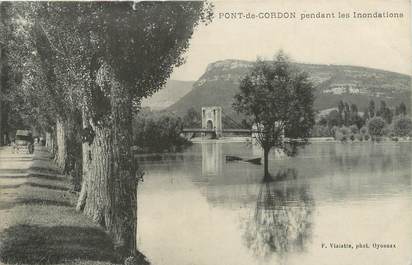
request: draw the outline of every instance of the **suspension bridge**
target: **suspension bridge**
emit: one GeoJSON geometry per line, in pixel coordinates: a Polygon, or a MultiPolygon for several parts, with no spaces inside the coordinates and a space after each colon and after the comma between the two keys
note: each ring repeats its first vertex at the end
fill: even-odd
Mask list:
{"type": "Polygon", "coordinates": [[[223,111],[222,107],[218,106],[213,106],[209,107],[202,107],[202,128],[184,128],[182,132],[191,138],[194,134],[199,133],[203,136],[210,136],[217,139],[223,136],[223,134],[230,134],[245,135],[252,136],[253,130],[251,129],[246,129],[240,124],[234,120],[228,115],[223,111]],[[226,126],[228,122],[234,128],[223,128],[222,118],[225,117],[226,121],[226,126]]]}

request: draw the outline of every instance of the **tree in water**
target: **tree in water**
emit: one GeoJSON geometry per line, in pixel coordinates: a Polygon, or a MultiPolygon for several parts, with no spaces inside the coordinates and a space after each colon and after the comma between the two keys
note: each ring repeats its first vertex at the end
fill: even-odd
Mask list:
{"type": "MultiPolygon", "coordinates": [[[[243,238],[247,247],[253,251],[254,255],[260,257],[267,258],[276,252],[280,257],[288,252],[293,251],[301,251],[305,249],[306,244],[312,233],[312,222],[314,210],[314,204],[313,199],[305,186],[299,188],[293,187],[279,187],[274,178],[264,177],[259,186],[259,192],[257,198],[256,205],[249,218],[245,220],[243,238]]],[[[292,178],[296,178],[297,172],[293,169],[280,170],[276,175],[277,179],[292,178]]]]}
{"type": "Polygon", "coordinates": [[[268,159],[269,153],[272,147],[282,149],[288,155],[296,155],[298,146],[303,146],[307,144],[311,129],[314,125],[313,94],[313,86],[309,80],[307,74],[299,71],[293,67],[288,57],[281,51],[279,51],[272,62],[258,60],[250,72],[241,81],[239,94],[235,95],[235,101],[233,105],[235,110],[247,116],[251,121],[257,125],[256,140],[263,149],[264,153],[264,175],[269,176],[268,163],[268,159]]]}

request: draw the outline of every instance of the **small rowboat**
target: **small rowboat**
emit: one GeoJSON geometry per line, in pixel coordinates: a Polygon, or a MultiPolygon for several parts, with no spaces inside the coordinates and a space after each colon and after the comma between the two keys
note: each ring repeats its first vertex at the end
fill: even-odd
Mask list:
{"type": "Polygon", "coordinates": [[[232,162],[241,161],[250,163],[258,165],[261,165],[261,158],[245,159],[244,159],[240,157],[235,156],[231,156],[227,155],[226,157],[225,155],[226,161],[227,162],[232,162]]]}
{"type": "Polygon", "coordinates": [[[242,161],[243,159],[239,157],[235,156],[231,156],[227,155],[226,157],[226,161],[230,162],[235,161],[242,161]]]}

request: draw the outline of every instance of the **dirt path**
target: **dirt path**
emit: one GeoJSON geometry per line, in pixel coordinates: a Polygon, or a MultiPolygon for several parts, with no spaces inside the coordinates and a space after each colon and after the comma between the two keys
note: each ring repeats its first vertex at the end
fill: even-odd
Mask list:
{"type": "Polygon", "coordinates": [[[112,243],[109,237],[102,229],[91,222],[82,214],[75,212],[74,207],[76,196],[70,190],[70,185],[64,177],[58,175],[55,167],[50,161],[48,152],[42,147],[37,147],[34,155],[14,155],[9,148],[0,148],[0,264],[113,264],[115,257],[112,243]]]}

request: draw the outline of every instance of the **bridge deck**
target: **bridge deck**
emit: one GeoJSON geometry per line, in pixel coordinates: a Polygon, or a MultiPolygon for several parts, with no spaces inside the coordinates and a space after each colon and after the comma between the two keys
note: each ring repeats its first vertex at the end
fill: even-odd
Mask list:
{"type": "MultiPolygon", "coordinates": [[[[195,128],[186,128],[182,130],[185,133],[191,133],[202,132],[207,133],[214,132],[217,130],[213,129],[195,128]]],[[[252,131],[253,130],[245,129],[223,129],[222,132],[231,133],[251,133],[252,131]]]]}
{"type": "MultiPolygon", "coordinates": [[[[211,133],[217,131],[214,129],[194,128],[185,128],[181,131],[184,133],[211,133]]],[[[222,133],[248,133],[250,134],[254,132],[259,132],[258,130],[246,129],[222,129],[222,133]]],[[[300,139],[298,139],[285,137],[283,138],[284,142],[303,142],[306,140],[300,139]]]]}

